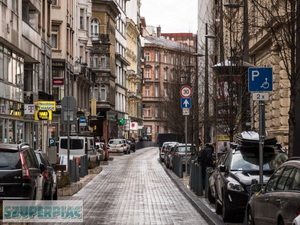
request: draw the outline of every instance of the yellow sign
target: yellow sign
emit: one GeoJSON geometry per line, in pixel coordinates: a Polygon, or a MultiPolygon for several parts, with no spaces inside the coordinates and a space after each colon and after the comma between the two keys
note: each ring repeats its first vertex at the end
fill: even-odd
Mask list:
{"type": "Polygon", "coordinates": [[[217,135],[216,138],[217,142],[219,140],[228,140],[229,142],[230,138],[227,136],[229,135],[217,135]]]}
{"type": "Polygon", "coordinates": [[[52,120],[52,110],[36,110],[35,112],[34,119],[37,120],[52,120]]]}
{"type": "Polygon", "coordinates": [[[54,101],[39,101],[34,103],[38,104],[37,105],[39,110],[49,110],[56,111],[56,102],[54,101]]]}

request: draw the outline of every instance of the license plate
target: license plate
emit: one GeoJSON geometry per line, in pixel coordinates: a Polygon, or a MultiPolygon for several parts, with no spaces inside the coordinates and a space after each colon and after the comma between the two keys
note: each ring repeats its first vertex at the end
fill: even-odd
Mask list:
{"type": "Polygon", "coordinates": [[[0,186],[0,192],[3,192],[4,190],[3,186],[0,186]]]}

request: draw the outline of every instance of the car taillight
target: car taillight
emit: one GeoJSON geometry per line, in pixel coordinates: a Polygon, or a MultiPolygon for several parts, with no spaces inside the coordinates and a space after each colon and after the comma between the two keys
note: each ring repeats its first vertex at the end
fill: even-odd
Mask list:
{"type": "Polygon", "coordinates": [[[164,148],[162,148],[162,152],[164,152],[164,148]]]}
{"type": "Polygon", "coordinates": [[[42,173],[43,176],[45,180],[48,180],[49,178],[49,171],[48,170],[44,170],[42,173]]]}
{"type": "Polygon", "coordinates": [[[30,179],[31,177],[30,178],[30,173],[28,167],[24,156],[22,152],[20,152],[20,155],[22,167],[22,175],[23,179],[30,179]]]}

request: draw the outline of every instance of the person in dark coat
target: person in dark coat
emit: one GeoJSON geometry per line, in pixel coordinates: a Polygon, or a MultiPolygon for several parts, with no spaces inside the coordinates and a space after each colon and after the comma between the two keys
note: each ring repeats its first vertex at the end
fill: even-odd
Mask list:
{"type": "Polygon", "coordinates": [[[205,188],[206,172],[207,167],[214,167],[214,162],[213,158],[214,148],[212,144],[206,143],[204,147],[199,153],[198,158],[197,160],[199,165],[201,165],[202,174],[202,178],[203,188],[205,188]]]}

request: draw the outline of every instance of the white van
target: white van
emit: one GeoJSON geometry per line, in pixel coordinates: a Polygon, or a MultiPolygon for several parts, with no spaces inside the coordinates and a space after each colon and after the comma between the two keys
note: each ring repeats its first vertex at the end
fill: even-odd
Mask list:
{"type": "MultiPolygon", "coordinates": [[[[97,152],[95,148],[94,139],[93,137],[81,136],[70,136],[70,144],[69,148],[70,152],[70,156],[77,156],[79,157],[85,155],[91,156],[92,155],[97,155],[97,152]]],[[[68,137],[66,136],[63,136],[59,137],[59,152],[58,150],[59,156],[65,155],[68,155],[68,137]]]]}

